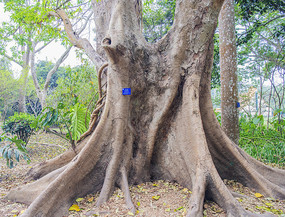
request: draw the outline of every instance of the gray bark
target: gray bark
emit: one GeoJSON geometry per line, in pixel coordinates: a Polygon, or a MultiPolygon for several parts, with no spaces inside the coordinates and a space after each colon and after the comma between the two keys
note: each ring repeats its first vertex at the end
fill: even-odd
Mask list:
{"type": "Polygon", "coordinates": [[[225,0],[219,16],[219,38],[220,54],[221,94],[221,120],[222,126],[226,134],[237,144],[239,140],[239,118],[237,105],[238,99],[237,72],[237,63],[236,44],[235,27],[235,23],[234,0],[225,0]]]}

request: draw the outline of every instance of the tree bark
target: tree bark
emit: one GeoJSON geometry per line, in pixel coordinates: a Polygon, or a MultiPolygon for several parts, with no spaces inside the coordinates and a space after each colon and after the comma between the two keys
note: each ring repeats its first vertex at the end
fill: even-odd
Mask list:
{"type": "Polygon", "coordinates": [[[227,216],[260,216],[244,210],[234,198],[223,182],[223,178],[235,179],[248,186],[256,189],[265,195],[277,198],[285,198],[284,171],[265,166],[249,156],[237,146],[226,136],[215,117],[211,101],[210,88],[211,69],[213,56],[213,37],[217,23],[218,15],[223,2],[215,0],[189,1],[177,1],[175,20],[172,28],[163,39],[154,44],[147,43],[141,33],[135,10],[134,0],[110,0],[113,9],[109,11],[110,15],[108,31],[102,41],[102,46],[108,59],[107,94],[104,109],[99,122],[92,134],[81,142],[86,144],[71,161],[49,170],[47,174],[35,182],[12,191],[6,197],[12,200],[31,204],[21,217],[48,216],[64,216],[75,199],[90,193],[100,191],[97,207],[109,199],[116,185],[123,190],[128,208],[134,210],[135,206],[130,200],[128,185],[159,179],[175,181],[192,190],[190,201],[190,208],[187,216],[196,217],[203,217],[203,205],[205,197],[212,199],[227,211],[227,216]],[[131,95],[122,95],[122,88],[131,88],[131,95]]]}
{"type": "MultiPolygon", "coordinates": [[[[18,112],[20,112],[24,113],[27,111],[26,108],[26,89],[29,69],[30,55],[30,50],[29,45],[23,45],[22,48],[23,55],[22,66],[22,70],[19,81],[20,82],[19,87],[20,85],[19,92],[19,101],[18,112]]],[[[19,31],[22,32],[22,31],[21,27],[19,31]]]]}
{"type": "Polygon", "coordinates": [[[237,61],[236,46],[235,23],[234,0],[225,0],[219,16],[219,44],[220,54],[221,94],[221,120],[222,126],[226,134],[238,145],[239,139],[239,118],[237,105],[238,99],[237,71],[237,61]]]}

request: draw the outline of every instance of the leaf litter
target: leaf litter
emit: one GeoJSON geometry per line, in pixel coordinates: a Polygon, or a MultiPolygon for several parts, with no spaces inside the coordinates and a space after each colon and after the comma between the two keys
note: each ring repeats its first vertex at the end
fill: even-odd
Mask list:
{"type": "MultiPolygon", "coordinates": [[[[184,187],[176,183],[160,180],[152,182],[142,183],[138,185],[130,186],[131,197],[136,208],[136,213],[132,213],[126,206],[123,192],[117,188],[111,197],[108,202],[97,208],[95,206],[99,194],[90,194],[83,198],[77,198],[69,210],[69,217],[102,216],[106,217],[133,216],[146,217],[185,216],[189,207],[188,203],[192,193],[191,190],[184,187]]],[[[27,209],[26,205],[4,200],[5,195],[13,188],[27,183],[25,180],[25,174],[33,165],[52,158],[62,153],[70,146],[66,141],[54,135],[41,132],[33,136],[27,148],[31,156],[32,163],[28,164],[22,160],[15,168],[10,169],[6,166],[6,162],[0,158],[0,216],[10,217],[15,217],[21,215],[27,209]]],[[[241,196],[236,198],[244,208],[252,212],[259,213],[269,212],[279,216],[285,216],[285,201],[266,197],[260,193],[248,188],[237,182],[232,180],[223,180],[230,190],[239,194],[241,196]]],[[[204,216],[214,217],[215,216],[226,217],[225,211],[215,203],[206,200],[204,206],[204,216]]]]}

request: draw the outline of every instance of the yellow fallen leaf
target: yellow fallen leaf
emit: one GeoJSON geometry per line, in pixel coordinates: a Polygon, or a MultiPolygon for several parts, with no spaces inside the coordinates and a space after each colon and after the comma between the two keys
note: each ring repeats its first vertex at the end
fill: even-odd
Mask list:
{"type": "Polygon", "coordinates": [[[170,212],[170,208],[168,208],[164,210],[167,212],[170,212]]]}
{"type": "Polygon", "coordinates": [[[183,191],[184,192],[188,192],[188,189],[187,188],[183,188],[182,192],[183,191]]]}
{"type": "Polygon", "coordinates": [[[73,204],[69,209],[69,211],[78,211],[76,212],[80,211],[80,209],[78,205],[77,204],[73,204]]]}
{"type": "Polygon", "coordinates": [[[140,202],[137,202],[137,206],[140,206],[140,202]]]}
{"type": "Polygon", "coordinates": [[[155,200],[157,200],[161,197],[159,196],[154,196],[152,198],[155,200]]]}
{"type": "Polygon", "coordinates": [[[154,183],[153,186],[155,187],[159,186],[158,185],[154,183]]]}
{"type": "Polygon", "coordinates": [[[94,199],[94,197],[90,197],[89,199],[88,197],[88,202],[92,202],[94,199]]]}
{"type": "Polygon", "coordinates": [[[81,202],[84,198],[78,198],[77,197],[76,202],[81,202]]]}
{"type": "Polygon", "coordinates": [[[128,215],[133,216],[135,215],[133,213],[129,211],[128,214],[128,215]]]}
{"type": "Polygon", "coordinates": [[[20,214],[22,214],[27,210],[25,209],[21,211],[20,214]]]}
{"type": "Polygon", "coordinates": [[[10,212],[15,213],[19,212],[17,211],[19,210],[13,210],[10,212]]]}
{"type": "Polygon", "coordinates": [[[14,215],[13,216],[13,217],[17,217],[19,215],[16,214],[14,215]]]}
{"type": "Polygon", "coordinates": [[[263,195],[259,193],[255,193],[254,195],[258,198],[264,197],[263,196],[263,195]]]}

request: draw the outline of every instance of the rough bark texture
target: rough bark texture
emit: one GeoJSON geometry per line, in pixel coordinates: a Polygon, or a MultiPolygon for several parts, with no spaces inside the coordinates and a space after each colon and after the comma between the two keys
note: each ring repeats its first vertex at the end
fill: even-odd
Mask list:
{"type": "Polygon", "coordinates": [[[284,171],[268,167],[250,157],[230,140],[222,130],[214,115],[210,93],[210,77],[213,53],[213,37],[220,9],[223,1],[212,0],[192,1],[177,1],[177,6],[174,25],[165,37],[155,44],[148,44],[142,36],[135,11],[134,1],[128,0],[101,1],[113,7],[110,13],[109,27],[102,45],[108,59],[107,94],[104,109],[99,122],[92,134],[82,142],[79,152],[68,164],[66,158],[64,163],[59,158],[45,168],[47,174],[33,183],[10,192],[7,198],[16,201],[31,204],[21,217],[48,216],[56,217],[65,215],[74,200],[89,193],[100,191],[97,206],[108,200],[117,184],[125,194],[126,202],[131,211],[135,208],[130,199],[128,185],[158,179],[165,179],[177,182],[192,190],[188,217],[203,217],[203,203],[205,197],[212,199],[227,211],[227,216],[261,216],[247,212],[241,207],[224,184],[222,178],[235,179],[265,195],[277,198],[285,198],[284,171]],[[126,96],[122,95],[122,88],[132,88],[132,95],[126,96]],[[57,163],[57,167],[51,167],[57,163]]]}
{"type": "Polygon", "coordinates": [[[228,136],[233,141],[238,145],[239,137],[239,115],[237,106],[238,98],[237,73],[237,61],[236,46],[235,23],[234,0],[225,0],[220,13],[219,18],[219,45],[220,53],[221,87],[221,120],[222,126],[225,132],[228,136]]]}

